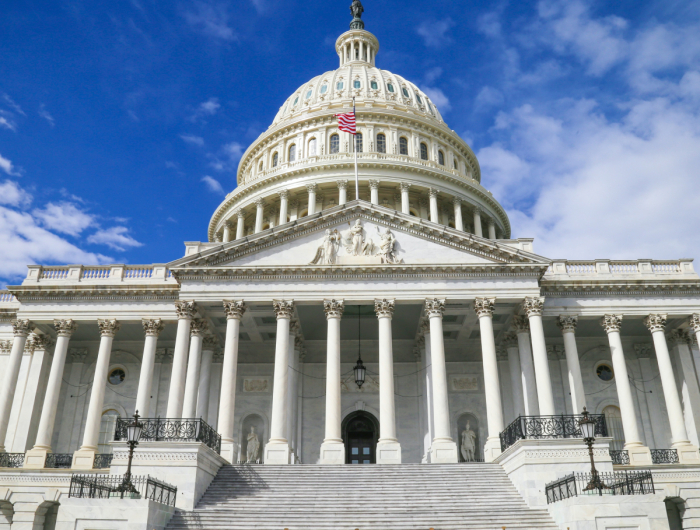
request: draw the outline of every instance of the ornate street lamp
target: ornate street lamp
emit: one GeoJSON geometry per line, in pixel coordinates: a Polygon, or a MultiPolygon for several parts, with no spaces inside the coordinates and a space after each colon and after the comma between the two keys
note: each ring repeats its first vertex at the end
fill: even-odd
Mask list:
{"type": "Polygon", "coordinates": [[[358,359],[354,368],[355,381],[359,389],[363,385],[365,381],[366,369],[363,364],[361,357],[360,335],[361,325],[361,316],[360,312],[361,306],[358,305],[358,359]]]}
{"type": "Polygon", "coordinates": [[[583,435],[583,441],[588,447],[591,466],[591,478],[589,482],[586,486],[583,491],[598,490],[599,494],[602,495],[602,490],[609,487],[603,484],[595,467],[593,452],[593,445],[595,441],[595,437],[596,421],[590,417],[586,407],[583,407],[582,417],[579,421],[579,426],[583,435]]]}
{"type": "Polygon", "coordinates": [[[133,417],[133,421],[127,425],[127,442],[129,446],[129,454],[127,470],[121,485],[116,490],[122,494],[127,493],[139,493],[132,484],[131,479],[131,471],[133,455],[135,447],[138,443],[143,429],[143,424],[137,420],[139,419],[138,411],[136,411],[133,417]]]}

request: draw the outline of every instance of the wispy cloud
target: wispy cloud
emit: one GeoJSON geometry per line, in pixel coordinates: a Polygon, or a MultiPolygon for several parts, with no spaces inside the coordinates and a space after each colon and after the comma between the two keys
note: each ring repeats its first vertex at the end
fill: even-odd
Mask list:
{"type": "Polygon", "coordinates": [[[17,113],[26,116],[25,112],[22,109],[8,94],[4,93],[2,95],[2,99],[5,103],[7,105],[17,113]]]}
{"type": "Polygon", "coordinates": [[[221,107],[218,98],[212,97],[205,101],[199,104],[193,113],[190,117],[190,121],[195,122],[199,120],[210,116],[214,116],[218,112],[221,107]]]}
{"type": "Polygon", "coordinates": [[[209,37],[217,40],[230,41],[237,40],[237,35],[229,24],[228,4],[219,2],[210,2],[196,1],[192,3],[193,10],[184,11],[183,16],[185,21],[198,31],[209,37]]]}
{"type": "Polygon", "coordinates": [[[179,137],[185,142],[189,144],[199,146],[199,147],[204,146],[204,139],[201,137],[193,135],[184,135],[184,134],[179,137]]]}
{"type": "Polygon", "coordinates": [[[426,46],[435,48],[439,48],[451,42],[452,40],[448,34],[449,30],[455,25],[451,18],[446,18],[441,20],[426,20],[421,23],[416,30],[417,34],[422,37],[426,46]]]}
{"type": "Polygon", "coordinates": [[[210,176],[204,176],[200,181],[204,182],[208,190],[216,193],[225,194],[222,186],[217,180],[210,176]]]}
{"type": "Polygon", "coordinates": [[[39,116],[45,119],[51,126],[52,127],[54,127],[55,123],[55,121],[52,115],[46,110],[45,106],[46,105],[42,103],[39,108],[38,112],[39,116]]]}
{"type": "Polygon", "coordinates": [[[9,159],[5,158],[0,154],[0,169],[4,171],[7,174],[11,176],[19,176],[21,173],[13,164],[9,159]]]}
{"type": "Polygon", "coordinates": [[[238,142],[234,141],[226,144],[220,149],[218,153],[211,153],[208,155],[211,160],[209,166],[218,171],[236,171],[238,162],[245,150],[244,146],[238,142]]]}
{"type": "Polygon", "coordinates": [[[87,242],[92,244],[105,245],[117,251],[124,251],[128,248],[144,246],[128,234],[128,228],[121,226],[117,226],[106,229],[99,230],[87,238],[87,242]]]}
{"type": "Polygon", "coordinates": [[[17,207],[24,207],[29,205],[33,199],[32,195],[19,186],[16,182],[7,180],[0,184],[0,204],[17,207]]]}
{"type": "Polygon", "coordinates": [[[451,111],[451,105],[449,99],[443,92],[441,89],[432,87],[422,87],[422,90],[429,96],[432,101],[438,108],[442,113],[451,111]]]}
{"type": "Polygon", "coordinates": [[[84,211],[79,208],[74,204],[67,202],[60,202],[58,203],[49,203],[41,209],[36,209],[32,211],[33,216],[45,227],[54,231],[74,236],[78,236],[86,229],[95,225],[95,216],[84,211]]]}

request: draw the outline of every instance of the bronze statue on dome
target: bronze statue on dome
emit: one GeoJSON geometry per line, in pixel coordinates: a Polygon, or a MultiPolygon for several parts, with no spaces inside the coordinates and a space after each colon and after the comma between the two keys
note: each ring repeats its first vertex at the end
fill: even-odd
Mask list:
{"type": "Polygon", "coordinates": [[[364,29],[364,23],[361,19],[362,13],[365,11],[360,0],[353,0],[353,1],[350,7],[350,11],[353,17],[353,19],[350,24],[350,29],[364,29]]]}

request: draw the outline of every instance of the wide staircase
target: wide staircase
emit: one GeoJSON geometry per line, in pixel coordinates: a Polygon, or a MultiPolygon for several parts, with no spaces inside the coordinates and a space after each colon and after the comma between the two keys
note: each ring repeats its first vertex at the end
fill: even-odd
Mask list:
{"type": "Polygon", "coordinates": [[[223,466],[194,511],[176,511],[168,526],[169,530],[219,529],[262,530],[410,530],[523,529],[557,529],[546,509],[529,509],[499,464],[475,464],[431,465],[419,464],[356,466],[331,466],[309,465],[269,466],[233,465],[223,466]]]}

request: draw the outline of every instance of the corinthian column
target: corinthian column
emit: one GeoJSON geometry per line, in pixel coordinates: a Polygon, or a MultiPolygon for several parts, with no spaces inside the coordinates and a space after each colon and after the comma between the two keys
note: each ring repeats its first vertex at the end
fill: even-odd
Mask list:
{"type": "Polygon", "coordinates": [[[455,222],[455,228],[460,231],[464,230],[461,204],[462,206],[462,200],[458,197],[453,197],[454,214],[455,222]]]}
{"type": "Polygon", "coordinates": [[[337,183],[339,190],[339,200],[338,204],[343,205],[347,203],[347,192],[348,180],[338,180],[337,183]]]}
{"type": "Polygon", "coordinates": [[[340,323],[344,308],[344,300],[330,300],[324,300],[324,310],[327,320],[327,355],[325,431],[325,436],[321,448],[320,464],[345,464],[345,450],[341,430],[341,394],[340,323]]]}
{"type": "Polygon", "coordinates": [[[547,353],[543,327],[542,322],[542,312],[544,304],[544,299],[539,297],[533,297],[531,298],[526,298],[523,303],[523,308],[528,316],[532,343],[534,365],[536,376],[536,381],[540,415],[547,416],[555,415],[555,409],[547,353]]]}
{"type": "Polygon", "coordinates": [[[379,187],[379,181],[377,180],[370,179],[368,182],[370,189],[370,200],[371,204],[379,205],[378,191],[379,187]]]}
{"type": "Polygon", "coordinates": [[[177,301],[175,304],[178,320],[175,345],[173,355],[173,363],[170,381],[169,393],[166,416],[168,418],[181,418],[183,405],[188,352],[190,336],[190,327],[197,310],[195,302],[191,301],[177,301]]]}
{"type": "Polygon", "coordinates": [[[487,420],[488,431],[486,443],[484,447],[484,461],[492,461],[501,453],[500,440],[499,436],[504,428],[498,369],[498,362],[494,339],[492,318],[496,298],[475,298],[474,308],[479,320],[482,351],[482,358],[484,373],[484,387],[486,400],[487,420]]]}
{"type": "Polygon", "coordinates": [[[222,239],[224,243],[230,242],[231,238],[231,225],[230,221],[224,221],[223,235],[222,239]]]}
{"type": "Polygon", "coordinates": [[[161,319],[142,319],[143,328],[146,335],[142,360],[135,410],[143,417],[149,417],[150,411],[150,401],[156,352],[157,340],[164,327],[164,325],[161,319]]]}
{"type": "Polygon", "coordinates": [[[651,314],[645,318],[644,323],[652,334],[666,406],[670,424],[672,447],[677,450],[680,463],[691,463],[696,464],[700,463],[700,458],[697,447],[691,445],[687,432],[684,417],[668,348],[664,332],[666,321],[666,314],[651,314]]]}
{"type": "Polygon", "coordinates": [[[213,336],[206,336],[203,341],[197,397],[197,404],[195,417],[200,418],[209,423],[208,417],[211,381],[212,364],[213,360],[214,352],[218,347],[218,339],[213,336]]]}
{"type": "Polygon", "coordinates": [[[316,198],[317,184],[309,184],[306,186],[308,194],[308,208],[307,208],[309,216],[315,214],[316,202],[316,198]]]}
{"type": "Polygon", "coordinates": [[[24,467],[31,468],[44,468],[47,454],[51,452],[51,445],[58,403],[68,349],[70,337],[77,328],[77,324],[72,320],[54,320],[54,325],[58,336],[49,375],[34,448],[26,453],[24,467]]]}
{"type": "Polygon", "coordinates": [[[237,219],[236,232],[236,240],[240,239],[244,237],[245,221],[245,213],[243,209],[240,209],[233,213],[235,213],[237,219]]]}
{"type": "Polygon", "coordinates": [[[255,202],[256,206],[256,213],[255,226],[254,233],[258,233],[262,231],[263,223],[264,217],[263,219],[264,211],[264,201],[262,198],[258,198],[255,202]]]}
{"type": "Polygon", "coordinates": [[[435,223],[439,223],[439,212],[437,200],[437,196],[439,192],[436,188],[429,188],[429,199],[430,217],[430,221],[435,223]]]}
{"type": "Polygon", "coordinates": [[[224,353],[218,422],[218,431],[222,438],[221,455],[231,463],[235,463],[239,449],[234,441],[234,420],[237,373],[238,349],[241,319],[246,309],[245,302],[224,300],[223,304],[227,320],[226,335],[224,353]]]}
{"type": "Polygon", "coordinates": [[[642,444],[639,433],[636,413],[620,336],[620,331],[623,315],[606,314],[601,320],[601,324],[607,333],[611,352],[614,374],[618,396],[625,439],[624,449],[628,451],[631,465],[647,465],[651,463],[651,454],[649,448],[642,444]]]}
{"type": "Polygon", "coordinates": [[[432,374],[433,400],[433,415],[434,437],[430,448],[431,458],[431,463],[458,463],[458,457],[457,446],[451,436],[448,393],[446,371],[442,318],[445,307],[445,299],[425,299],[425,310],[429,320],[430,335],[429,340],[432,374]]]}
{"type": "Polygon", "coordinates": [[[183,404],[182,419],[192,419],[196,418],[196,408],[201,366],[202,347],[204,336],[208,329],[208,325],[206,321],[201,319],[195,319],[191,322],[190,333],[190,345],[183,404]]]}
{"type": "Polygon", "coordinates": [[[510,375],[510,381],[513,391],[513,395],[514,415],[516,418],[525,414],[522,378],[521,376],[522,372],[519,354],[518,341],[516,334],[511,331],[504,336],[503,343],[506,348],[510,375]]]}
{"type": "Polygon", "coordinates": [[[115,334],[120,328],[120,323],[115,319],[97,319],[101,337],[88,409],[82,446],[73,456],[72,469],[92,469],[95,455],[98,449],[99,430],[100,426],[112,346],[115,334]]]}
{"type": "Polygon", "coordinates": [[[2,387],[0,387],[0,452],[5,452],[4,443],[7,432],[13,402],[19,374],[23,354],[29,333],[33,330],[34,326],[29,320],[13,320],[12,325],[14,338],[8,364],[7,364],[2,387]]]}
{"type": "Polygon", "coordinates": [[[289,464],[290,458],[290,451],[286,433],[286,420],[288,408],[287,397],[289,350],[289,340],[290,322],[294,308],[294,301],[274,300],[273,304],[277,319],[276,343],[273,390],[270,435],[270,439],[265,448],[264,464],[289,464]]]}
{"type": "Polygon", "coordinates": [[[288,211],[288,197],[289,193],[288,190],[283,190],[279,192],[280,198],[279,221],[278,225],[281,225],[287,223],[288,211]]]}
{"type": "Polygon", "coordinates": [[[393,371],[393,355],[392,320],[395,301],[386,299],[375,299],[375,312],[378,318],[379,334],[379,367],[380,435],[377,446],[377,464],[401,464],[401,448],[397,438],[396,431],[393,371]]]}
{"type": "Polygon", "coordinates": [[[569,383],[571,393],[572,409],[576,415],[581,413],[586,405],[585,395],[575,337],[575,332],[577,325],[577,317],[573,316],[560,315],[558,319],[557,324],[561,330],[563,335],[569,383]]]}
{"type": "Polygon", "coordinates": [[[513,319],[513,325],[517,337],[519,358],[521,369],[521,378],[523,390],[523,394],[524,416],[535,416],[539,415],[539,407],[537,397],[536,378],[532,355],[529,328],[529,322],[527,317],[515,315],[513,319]]]}
{"type": "Polygon", "coordinates": [[[481,221],[481,213],[482,211],[480,207],[476,206],[474,208],[473,214],[474,230],[474,234],[479,237],[483,237],[483,233],[481,221]]]}
{"type": "Polygon", "coordinates": [[[401,209],[402,213],[409,215],[410,213],[410,206],[409,191],[411,184],[406,182],[400,182],[401,198],[401,209]]]}

